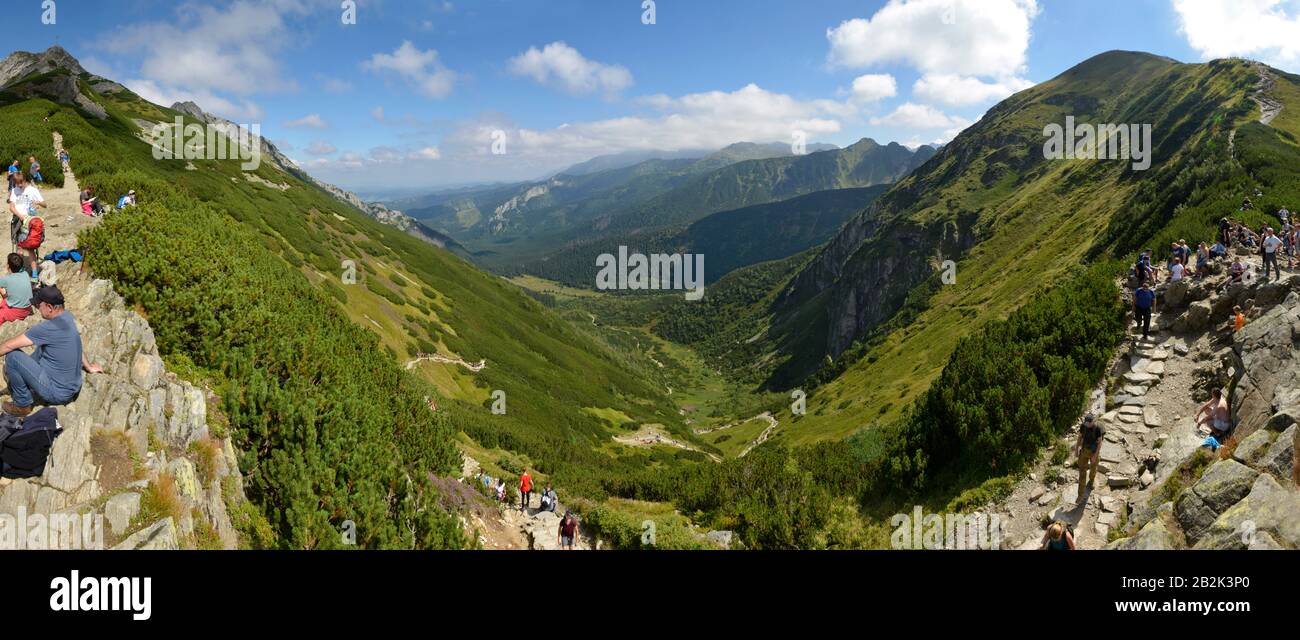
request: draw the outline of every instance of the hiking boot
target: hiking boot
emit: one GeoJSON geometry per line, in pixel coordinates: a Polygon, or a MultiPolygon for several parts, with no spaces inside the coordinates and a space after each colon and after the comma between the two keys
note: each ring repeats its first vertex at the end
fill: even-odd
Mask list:
{"type": "Polygon", "coordinates": [[[20,407],[9,401],[5,401],[0,404],[0,410],[7,414],[17,417],[25,417],[32,413],[32,406],[20,407]]]}

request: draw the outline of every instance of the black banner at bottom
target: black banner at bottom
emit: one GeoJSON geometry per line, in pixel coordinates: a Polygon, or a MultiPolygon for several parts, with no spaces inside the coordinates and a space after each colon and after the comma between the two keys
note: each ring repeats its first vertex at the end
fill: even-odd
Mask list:
{"type": "Polygon", "coordinates": [[[243,624],[289,623],[296,629],[336,630],[357,627],[433,624],[457,618],[489,624],[503,615],[524,617],[633,612],[649,625],[662,616],[702,616],[693,630],[715,625],[732,631],[779,621],[804,622],[814,610],[819,623],[911,616],[942,622],[999,618],[1001,627],[1037,624],[1036,616],[1071,617],[1127,623],[1293,623],[1299,599],[1294,552],[1082,552],[1067,554],[1024,552],[608,552],[587,553],[471,552],[353,552],[11,552],[0,554],[7,580],[7,610],[50,627],[139,628],[180,623],[215,630],[249,628],[243,624]],[[728,610],[746,612],[743,616],[722,615],[728,610]]]}

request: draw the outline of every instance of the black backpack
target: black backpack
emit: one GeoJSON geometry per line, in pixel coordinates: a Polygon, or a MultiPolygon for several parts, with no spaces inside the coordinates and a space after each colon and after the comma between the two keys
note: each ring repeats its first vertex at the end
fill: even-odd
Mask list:
{"type": "Polygon", "coordinates": [[[0,436],[4,436],[0,446],[0,476],[8,478],[23,478],[38,477],[43,474],[54,441],[64,430],[57,425],[57,409],[47,407],[33,414],[21,422],[17,429],[10,425],[5,425],[0,436]]]}

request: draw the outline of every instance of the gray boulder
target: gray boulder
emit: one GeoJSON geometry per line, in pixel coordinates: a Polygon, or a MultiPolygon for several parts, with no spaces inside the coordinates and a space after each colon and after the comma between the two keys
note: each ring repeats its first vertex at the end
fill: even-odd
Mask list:
{"type": "Polygon", "coordinates": [[[1267,532],[1275,543],[1288,548],[1300,548],[1300,493],[1293,488],[1283,487],[1269,474],[1261,474],[1256,480],[1249,494],[1218,517],[1194,546],[1198,549],[1243,549],[1258,541],[1257,537],[1260,532],[1267,532]]]}

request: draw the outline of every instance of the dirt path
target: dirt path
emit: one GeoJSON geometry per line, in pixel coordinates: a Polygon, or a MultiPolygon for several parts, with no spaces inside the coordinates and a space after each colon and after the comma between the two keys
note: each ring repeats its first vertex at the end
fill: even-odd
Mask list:
{"type": "Polygon", "coordinates": [[[632,434],[614,437],[615,441],[628,446],[641,447],[647,447],[662,445],[700,453],[705,455],[715,462],[721,462],[721,458],[715,454],[704,451],[688,443],[673,438],[659,425],[642,425],[639,430],[632,434]]]}
{"type": "Polygon", "coordinates": [[[458,356],[454,358],[437,354],[422,354],[404,364],[406,370],[412,369],[420,363],[428,361],[449,364],[454,364],[459,365],[473,372],[481,372],[486,366],[486,361],[484,358],[477,363],[473,364],[467,362],[458,356]]]}
{"type": "MultiPolygon", "coordinates": [[[[39,253],[44,255],[52,251],[77,248],[77,236],[82,229],[96,225],[100,218],[87,216],[81,213],[79,197],[80,189],[75,175],[69,167],[65,172],[64,184],[63,188],[53,188],[43,184],[37,185],[48,207],[40,212],[46,224],[46,236],[39,253]]],[[[53,147],[56,153],[62,146],[62,136],[56,131],[53,135],[53,147]]]]}

